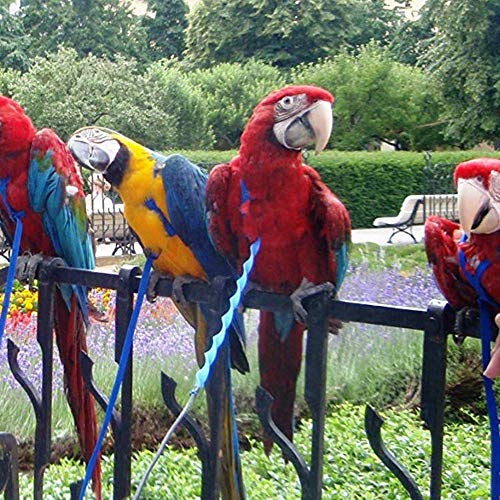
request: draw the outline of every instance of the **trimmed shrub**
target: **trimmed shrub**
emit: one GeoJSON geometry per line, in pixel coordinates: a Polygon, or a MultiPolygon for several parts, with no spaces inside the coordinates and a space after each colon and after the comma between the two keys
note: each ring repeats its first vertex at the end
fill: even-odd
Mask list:
{"type": "MultiPolygon", "coordinates": [[[[407,195],[423,193],[423,170],[426,164],[424,154],[415,152],[352,152],[326,151],[317,156],[310,154],[307,158],[307,163],[317,169],[325,183],[333,190],[346,205],[350,212],[353,228],[371,227],[374,219],[381,216],[395,216],[399,211],[402,202],[407,195]]],[[[449,169],[451,174],[456,164],[466,160],[483,156],[492,156],[500,158],[500,152],[472,151],[433,152],[431,163],[450,163],[449,169]]],[[[193,161],[209,169],[215,164],[227,162],[236,155],[236,151],[227,151],[193,152],[187,151],[181,152],[193,161]]]]}

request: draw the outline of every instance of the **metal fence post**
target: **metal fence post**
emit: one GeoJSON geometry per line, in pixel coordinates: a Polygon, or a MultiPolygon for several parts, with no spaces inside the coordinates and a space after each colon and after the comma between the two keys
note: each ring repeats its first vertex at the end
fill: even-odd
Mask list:
{"type": "Polygon", "coordinates": [[[431,434],[431,442],[432,448],[431,459],[430,500],[437,500],[441,499],[442,481],[443,453],[444,423],[445,393],[447,354],[447,333],[453,332],[453,314],[450,307],[447,303],[434,300],[429,303],[428,310],[428,321],[424,333],[421,390],[421,417],[424,421],[431,434]]]}
{"type": "Polygon", "coordinates": [[[18,482],[19,470],[19,454],[17,442],[15,438],[12,434],[4,433],[0,432],[0,449],[3,448],[2,458],[0,460],[0,495],[4,490],[4,496],[6,500],[19,500],[19,486],[18,482]]]}
{"type": "MultiPolygon", "coordinates": [[[[133,364],[133,347],[132,347],[121,389],[121,405],[119,422],[114,427],[114,492],[113,499],[120,500],[129,496],[131,488],[131,461],[132,449],[131,445],[132,433],[132,408],[133,364]]],[[[134,306],[134,281],[137,275],[141,272],[140,268],[125,266],[120,271],[120,286],[117,291],[116,300],[115,341],[115,362],[119,362],[124,341],[134,306]]]]}

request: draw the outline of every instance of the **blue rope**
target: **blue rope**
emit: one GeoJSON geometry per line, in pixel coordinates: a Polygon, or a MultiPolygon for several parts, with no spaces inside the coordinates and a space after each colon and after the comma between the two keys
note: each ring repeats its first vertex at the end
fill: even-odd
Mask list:
{"type": "Polygon", "coordinates": [[[234,294],[229,298],[229,310],[221,317],[221,328],[217,334],[213,336],[211,349],[204,353],[204,364],[198,371],[195,376],[196,381],[194,387],[191,391],[188,401],[164,437],[159,448],[145,473],[133,498],[133,500],[139,499],[143,489],[152,470],[162,454],[170,438],[187,413],[201,389],[205,386],[210,374],[211,368],[217,357],[220,346],[223,344],[227,336],[227,332],[232,322],[234,314],[240,303],[243,292],[248,282],[250,272],[253,268],[255,259],[260,249],[262,239],[258,238],[255,242],[250,245],[250,255],[243,265],[242,275],[237,279],[236,284],[237,288],[234,294]]]}
{"type": "MultiPolygon", "coordinates": [[[[498,309],[498,304],[491,298],[482,285],[481,280],[484,273],[492,263],[486,259],[480,262],[476,268],[474,274],[470,273],[466,266],[466,259],[464,251],[459,249],[459,261],[461,268],[469,282],[477,292],[479,299],[481,339],[483,372],[489,364],[491,357],[492,328],[490,306],[498,309]]],[[[483,383],[487,406],[490,428],[491,467],[490,486],[490,494],[491,500],[500,500],[500,434],[498,410],[495,393],[493,387],[493,381],[489,378],[483,375],[483,383]]],[[[461,243],[467,241],[467,236],[464,234],[461,239],[461,243]]]]}
{"type": "Polygon", "coordinates": [[[220,331],[213,337],[211,348],[204,355],[205,362],[195,375],[196,383],[194,388],[191,393],[198,393],[200,389],[204,387],[208,379],[211,368],[216,359],[219,347],[224,341],[227,335],[227,331],[233,319],[234,314],[240,303],[243,292],[248,282],[249,275],[253,267],[255,258],[260,249],[262,239],[258,238],[255,242],[250,245],[250,254],[247,260],[244,262],[242,275],[236,281],[237,288],[234,294],[230,297],[229,302],[230,303],[228,311],[222,316],[221,321],[222,323],[220,331]]]}
{"type": "Polygon", "coordinates": [[[111,421],[112,415],[118,396],[119,391],[125,374],[132,346],[133,336],[137,323],[139,315],[147,288],[153,262],[156,256],[149,255],[146,261],[143,273],[140,282],[136,302],[125,337],[116,377],[114,384],[108,403],[102,427],[92,455],[88,463],[85,476],[79,496],[79,500],[84,500],[86,489],[90,481],[109,425],[111,421]]]}
{"type": "Polygon", "coordinates": [[[20,251],[20,247],[23,228],[22,221],[23,213],[19,213],[14,216],[16,221],[16,225],[12,248],[11,260],[8,268],[5,292],[0,319],[0,346],[5,330],[7,317],[9,309],[11,296],[15,278],[17,259],[20,251]]]}
{"type": "MultiPolygon", "coordinates": [[[[491,454],[491,467],[490,488],[491,500],[500,500],[500,438],[498,409],[492,380],[483,374],[483,383],[485,391],[490,428],[491,454]]],[[[490,353],[491,345],[491,315],[486,303],[480,300],[480,320],[483,372],[489,364],[491,357],[490,353]]]]}

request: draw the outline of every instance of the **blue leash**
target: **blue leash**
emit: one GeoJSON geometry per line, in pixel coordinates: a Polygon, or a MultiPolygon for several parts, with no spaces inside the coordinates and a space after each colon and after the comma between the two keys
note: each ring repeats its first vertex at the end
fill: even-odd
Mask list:
{"type": "Polygon", "coordinates": [[[20,249],[23,228],[22,221],[23,213],[15,214],[16,225],[12,248],[11,260],[7,274],[6,286],[0,319],[0,347],[5,330],[8,312],[9,312],[10,303],[16,272],[16,265],[20,249]]]}
{"type": "Polygon", "coordinates": [[[12,221],[16,222],[16,226],[13,241],[11,258],[7,275],[6,286],[0,319],[0,345],[4,334],[13,286],[15,278],[17,260],[19,255],[22,235],[23,230],[22,219],[25,215],[23,211],[16,211],[11,207],[7,197],[7,189],[10,178],[0,178],[0,197],[2,200],[8,213],[9,217],[12,221]]]}
{"type": "MultiPolygon", "coordinates": [[[[474,274],[470,273],[466,268],[466,259],[463,251],[459,249],[459,260],[461,268],[470,283],[475,289],[478,294],[479,298],[481,342],[482,352],[482,367],[484,372],[490,361],[491,357],[492,326],[490,309],[488,305],[498,309],[498,304],[493,301],[481,284],[481,277],[491,264],[488,260],[482,260],[477,267],[474,274]]],[[[500,434],[498,408],[492,380],[482,374],[490,427],[491,466],[490,489],[491,500],[500,500],[500,434]]],[[[461,242],[465,242],[468,237],[464,234],[461,239],[461,242]]]]}
{"type": "Polygon", "coordinates": [[[213,336],[211,348],[204,353],[204,364],[197,372],[195,376],[195,383],[194,388],[190,391],[190,396],[186,404],[172,425],[163,439],[158,450],[144,475],[132,500],[138,500],[150,474],[163,452],[169,440],[187,413],[200,391],[206,384],[209,377],[211,368],[216,360],[220,346],[224,343],[235,312],[239,305],[256,257],[260,249],[261,243],[261,239],[259,238],[250,245],[250,255],[243,265],[242,275],[237,279],[236,284],[237,288],[234,294],[229,298],[229,309],[221,318],[222,323],[221,328],[217,334],[213,336]]]}
{"type": "Polygon", "coordinates": [[[156,257],[149,255],[146,261],[138,290],[136,303],[130,319],[123,346],[116,377],[114,384],[108,403],[102,427],[92,455],[88,463],[84,480],[79,495],[79,500],[84,500],[86,489],[91,479],[108,428],[111,421],[112,415],[118,396],[128,363],[128,359],[131,351],[134,331],[136,327],[139,315],[147,288],[153,262],[156,257]]]}

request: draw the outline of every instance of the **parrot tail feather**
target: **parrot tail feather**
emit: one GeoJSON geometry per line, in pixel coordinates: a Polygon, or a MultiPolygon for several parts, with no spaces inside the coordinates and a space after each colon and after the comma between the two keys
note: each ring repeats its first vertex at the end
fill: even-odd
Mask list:
{"type": "MultiPolygon", "coordinates": [[[[279,429],[292,441],[293,437],[293,418],[297,379],[300,371],[302,356],[302,342],[305,326],[294,321],[289,332],[283,340],[277,328],[273,313],[261,311],[258,331],[259,335],[259,365],[261,381],[261,386],[269,392],[274,399],[271,412],[273,420],[279,429]]],[[[272,441],[267,435],[264,439],[264,446],[266,453],[270,453],[272,446],[272,441]]]]}
{"type": "MultiPolygon", "coordinates": [[[[80,356],[81,351],[87,352],[86,337],[86,325],[76,295],[71,297],[71,310],[68,310],[67,306],[59,289],[56,296],[55,321],[56,340],[64,372],[65,392],[74,420],[83,457],[87,464],[90,459],[97,441],[98,429],[94,399],[87,388],[83,378],[80,356]]],[[[102,499],[100,461],[98,461],[93,473],[93,490],[97,500],[102,499]]]]}

